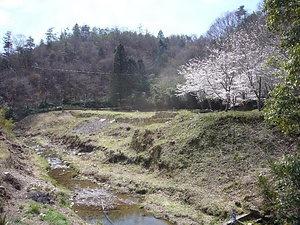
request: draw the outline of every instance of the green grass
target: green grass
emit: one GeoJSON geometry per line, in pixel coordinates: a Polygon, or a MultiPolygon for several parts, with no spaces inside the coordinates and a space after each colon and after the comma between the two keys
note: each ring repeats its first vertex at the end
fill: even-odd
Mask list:
{"type": "Polygon", "coordinates": [[[9,223],[7,219],[5,214],[0,213],[0,225],[8,225],[9,223]]]}
{"type": "Polygon", "coordinates": [[[65,191],[61,191],[59,194],[58,199],[59,197],[60,205],[65,206],[67,206],[67,208],[70,204],[69,199],[70,195],[66,192],[65,191]]]}
{"type": "Polygon", "coordinates": [[[14,218],[13,221],[12,219],[13,223],[9,223],[6,225],[12,225],[10,224],[17,225],[28,225],[30,224],[23,221],[22,220],[21,218],[17,217],[18,218],[14,218]]]}
{"type": "Polygon", "coordinates": [[[0,141],[0,172],[4,169],[9,166],[7,162],[8,157],[9,159],[9,155],[8,146],[4,143],[6,142],[0,141]]]}
{"type": "MultiPolygon", "coordinates": [[[[38,204],[31,202],[27,211],[26,212],[27,218],[29,218],[29,219],[33,217],[39,216],[40,220],[42,221],[46,221],[49,223],[47,224],[56,225],[66,225],[70,224],[69,220],[63,215],[59,212],[52,208],[52,207],[45,205],[42,207],[41,208],[38,204]]],[[[20,205],[19,209],[21,207],[20,205]]],[[[15,219],[18,220],[18,218],[15,219]]]]}
{"type": "Polygon", "coordinates": [[[47,224],[56,225],[66,225],[70,224],[69,220],[67,218],[57,211],[56,211],[51,207],[48,206],[47,209],[47,211],[43,213],[43,216],[41,218],[42,221],[46,221],[49,223],[47,224]]]}
{"type": "Polygon", "coordinates": [[[32,202],[29,206],[29,208],[26,213],[29,214],[36,215],[40,214],[41,210],[39,206],[33,203],[32,202]]]}
{"type": "Polygon", "coordinates": [[[147,113],[135,112],[83,111],[67,111],[63,112],[50,112],[46,114],[37,115],[32,122],[27,125],[33,134],[39,129],[40,134],[34,137],[42,139],[46,137],[59,142],[66,140],[77,144],[87,143],[99,147],[97,151],[87,154],[87,158],[79,157],[75,154],[62,154],[64,159],[73,163],[69,166],[80,168],[79,174],[92,174],[100,180],[120,190],[129,186],[133,193],[139,189],[151,190],[145,196],[145,202],[153,212],[171,214],[174,221],[181,220],[182,224],[189,224],[188,219],[206,224],[216,223],[221,224],[230,209],[236,207],[234,202],[240,202],[242,207],[238,207],[239,212],[246,211],[249,205],[253,205],[258,195],[255,185],[258,172],[266,170],[267,160],[279,158],[287,145],[291,145],[283,139],[281,135],[264,124],[262,112],[255,111],[247,112],[218,112],[199,114],[184,110],[173,112],[153,112],[147,113]],[[87,134],[75,133],[73,129],[84,121],[94,121],[105,117],[109,121],[116,120],[117,122],[109,123],[100,130],[87,134]],[[145,130],[149,130],[154,140],[145,150],[133,149],[131,143],[133,139],[141,141],[138,146],[144,146],[148,144],[145,130]],[[128,160],[110,164],[107,159],[111,154],[124,154],[128,160]],[[155,150],[161,148],[160,156],[154,155],[155,150]],[[134,136],[135,130],[139,130],[138,137],[134,136]],[[249,184],[253,193],[249,194],[249,184]]]}

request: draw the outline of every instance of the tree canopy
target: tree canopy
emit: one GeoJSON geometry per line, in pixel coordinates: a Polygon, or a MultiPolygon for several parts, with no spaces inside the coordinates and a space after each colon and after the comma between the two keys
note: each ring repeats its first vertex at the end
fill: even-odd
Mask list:
{"type": "Polygon", "coordinates": [[[264,9],[267,15],[267,23],[270,30],[279,33],[281,38],[281,46],[282,50],[285,54],[285,59],[281,60],[281,65],[284,72],[280,74],[285,80],[277,86],[271,93],[271,97],[266,108],[266,118],[269,122],[278,126],[281,130],[290,135],[295,136],[299,136],[300,132],[300,52],[300,6],[299,1],[295,0],[288,1],[272,0],[265,0],[265,4],[264,9]]]}
{"type": "MultiPolygon", "coordinates": [[[[271,92],[265,111],[265,117],[268,122],[277,126],[282,131],[294,139],[299,149],[300,119],[300,41],[299,37],[300,31],[300,5],[298,0],[285,1],[277,0],[265,0],[264,10],[267,16],[267,23],[270,30],[280,34],[281,40],[280,46],[281,50],[285,54],[285,58],[280,59],[274,58],[280,62],[283,72],[277,75],[283,77],[283,81],[276,86],[271,92]]],[[[300,157],[299,152],[294,155],[285,156],[281,161],[271,163],[271,176],[261,176],[259,180],[264,198],[266,209],[271,211],[276,224],[300,224],[300,197],[299,193],[300,187],[300,157]]]]}
{"type": "Polygon", "coordinates": [[[276,48],[278,39],[266,29],[265,15],[260,11],[249,14],[242,5],[237,10],[227,13],[222,17],[218,18],[205,35],[199,37],[184,35],[174,35],[167,37],[160,30],[157,36],[141,31],[139,33],[118,28],[106,29],[75,24],[73,28],[56,33],[52,27],[45,32],[45,40],[36,45],[31,37],[26,37],[22,35],[14,35],[9,31],[3,40],[6,51],[0,58],[1,79],[0,86],[0,95],[16,109],[21,112],[28,112],[32,108],[70,104],[88,107],[113,107],[122,105],[127,108],[144,109],[196,108],[200,105],[195,100],[195,96],[200,101],[206,101],[223,102],[227,107],[236,105],[249,100],[257,100],[259,108],[264,100],[269,97],[268,93],[281,79],[271,75],[279,68],[264,65],[269,55],[278,53],[276,48]],[[189,69],[191,73],[188,77],[189,69]]]}
{"type": "MultiPolygon", "coordinates": [[[[239,21],[239,24],[233,23],[229,23],[230,29],[222,28],[227,31],[221,35],[221,40],[219,35],[213,37],[219,43],[216,45],[211,45],[209,49],[210,56],[202,58],[194,58],[184,65],[179,70],[179,74],[185,77],[186,81],[183,85],[178,85],[178,90],[179,94],[192,94],[198,97],[200,101],[204,99],[220,99],[226,103],[227,107],[249,100],[257,100],[259,110],[263,99],[268,97],[268,93],[280,80],[272,75],[279,69],[271,65],[266,66],[269,57],[275,54],[280,54],[276,47],[277,40],[275,35],[271,35],[262,19],[263,15],[252,14],[251,18],[245,17],[242,21],[239,13],[230,15],[238,17],[233,21],[239,21]]],[[[227,22],[228,16],[223,19],[227,22]]],[[[218,25],[221,19],[217,19],[218,25]]]]}

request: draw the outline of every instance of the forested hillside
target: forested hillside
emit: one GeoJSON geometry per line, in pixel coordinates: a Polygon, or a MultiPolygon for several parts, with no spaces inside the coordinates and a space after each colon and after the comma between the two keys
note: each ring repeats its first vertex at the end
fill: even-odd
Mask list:
{"type": "MultiPolygon", "coordinates": [[[[2,39],[4,52],[1,56],[0,65],[1,74],[0,95],[14,110],[19,115],[25,115],[38,109],[67,106],[98,108],[103,107],[117,107],[142,110],[149,109],[196,108],[202,107],[218,109],[224,108],[223,98],[222,94],[214,95],[200,95],[193,90],[181,90],[178,85],[189,79],[182,73],[182,66],[192,59],[203,60],[210,58],[213,54],[220,56],[224,52],[235,54],[232,49],[237,47],[230,40],[235,40],[231,37],[240,38],[241,30],[254,35],[246,37],[257,40],[256,45],[251,47],[258,48],[256,54],[264,53],[264,59],[272,53],[272,46],[276,46],[276,38],[267,30],[264,14],[259,11],[249,14],[242,6],[234,12],[229,12],[218,18],[205,35],[199,37],[183,35],[176,35],[165,37],[162,30],[155,36],[145,31],[136,32],[117,28],[109,28],[105,29],[75,24],[71,30],[67,28],[60,33],[53,32],[53,28],[49,28],[45,34],[45,39],[39,42],[23,35],[14,35],[9,30],[2,39]],[[270,51],[266,52],[264,46],[270,46],[270,51]]],[[[251,97],[251,100],[266,98],[267,92],[273,87],[272,70],[264,75],[263,81],[259,88],[253,80],[252,86],[256,86],[257,95],[251,97]],[[272,83],[266,84],[271,79],[272,83]]],[[[251,49],[240,46],[239,51],[246,55],[251,49]]],[[[252,63],[249,59],[243,59],[249,62],[245,67],[251,64],[260,68],[265,65],[252,63]]],[[[240,65],[242,61],[235,59],[240,65]]],[[[222,60],[215,58],[218,62],[222,60]]]]}
{"type": "MultiPolygon", "coordinates": [[[[53,33],[51,27],[46,34],[46,40],[34,47],[33,39],[20,36],[18,40],[13,40],[13,35],[8,32],[4,38],[5,52],[1,57],[1,96],[16,107],[21,105],[31,107],[37,104],[53,103],[58,104],[78,103],[97,102],[97,106],[113,106],[108,102],[110,91],[110,82],[113,78],[113,74],[118,70],[118,62],[114,63],[115,57],[119,54],[117,46],[122,44],[124,52],[118,60],[124,60],[125,64],[120,66],[123,77],[115,78],[123,81],[128,78],[127,83],[132,85],[131,96],[126,96],[134,101],[140,97],[142,102],[148,99],[150,105],[160,101],[162,106],[168,107],[170,100],[163,100],[160,91],[165,88],[157,87],[159,76],[173,80],[177,79],[177,67],[198,54],[204,46],[200,40],[186,36],[177,36],[165,37],[161,31],[157,37],[150,34],[145,34],[113,28],[109,29],[91,28],[86,25],[80,26],[76,24],[71,31],[67,30],[60,34],[53,33]],[[153,100],[149,99],[152,95],[153,100]]],[[[125,96],[125,92],[120,94],[125,96]]]]}
{"type": "MultiPolygon", "coordinates": [[[[3,38],[3,51],[0,56],[0,224],[87,224],[69,208],[78,195],[74,190],[64,191],[49,175],[49,170],[55,170],[50,158],[45,162],[48,150],[63,170],[70,169],[69,180],[81,182],[85,179],[115,194],[125,194],[142,197],[143,201],[138,207],[175,224],[219,224],[228,221],[230,212],[236,212],[238,221],[247,224],[300,224],[300,38],[300,9],[299,0],[264,0],[264,8],[250,14],[242,6],[217,18],[208,31],[201,37],[182,35],[165,36],[162,30],[156,36],[140,29],[138,32],[116,28],[100,28],[77,24],[56,34],[53,27],[46,31],[44,40],[40,41],[8,31],[3,38]],[[171,110],[167,109],[200,109],[196,110],[171,110]],[[240,112],[236,110],[252,110],[248,112],[240,112]]],[[[102,199],[96,199],[99,209],[106,212],[102,199]]]]}

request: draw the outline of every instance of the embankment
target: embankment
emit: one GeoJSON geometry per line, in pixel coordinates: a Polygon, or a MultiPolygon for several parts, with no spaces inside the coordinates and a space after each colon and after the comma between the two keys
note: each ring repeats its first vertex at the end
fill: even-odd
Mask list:
{"type": "Polygon", "coordinates": [[[245,213],[252,209],[260,210],[261,200],[257,184],[257,176],[262,173],[269,173],[268,160],[280,158],[284,154],[295,151],[292,147],[292,143],[273,128],[269,127],[264,123],[262,112],[220,112],[201,114],[186,111],[162,112],[147,112],[72,111],[52,112],[29,116],[19,123],[16,132],[22,136],[36,141],[42,145],[50,146],[66,160],[75,165],[79,172],[78,176],[92,176],[97,183],[120,193],[140,194],[143,198],[143,207],[157,216],[178,224],[221,224],[229,218],[229,213],[232,208],[239,214],[245,213]]]}

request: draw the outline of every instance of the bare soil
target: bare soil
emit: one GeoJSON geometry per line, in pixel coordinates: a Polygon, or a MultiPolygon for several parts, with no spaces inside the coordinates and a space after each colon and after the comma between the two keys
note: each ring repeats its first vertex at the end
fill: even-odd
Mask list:
{"type": "Polygon", "coordinates": [[[62,198],[60,197],[66,194],[66,201],[68,193],[53,185],[49,180],[44,178],[46,175],[45,171],[41,170],[39,163],[35,163],[42,160],[25,146],[20,144],[16,140],[12,141],[6,137],[4,133],[0,132],[1,151],[8,151],[8,157],[5,159],[2,158],[3,162],[0,169],[0,215],[2,219],[6,217],[6,224],[55,224],[48,221],[43,221],[46,212],[52,209],[66,218],[66,224],[82,225],[87,224],[79,218],[68,206],[61,204],[62,198]],[[34,208],[37,209],[32,212],[30,210],[34,208]]]}

